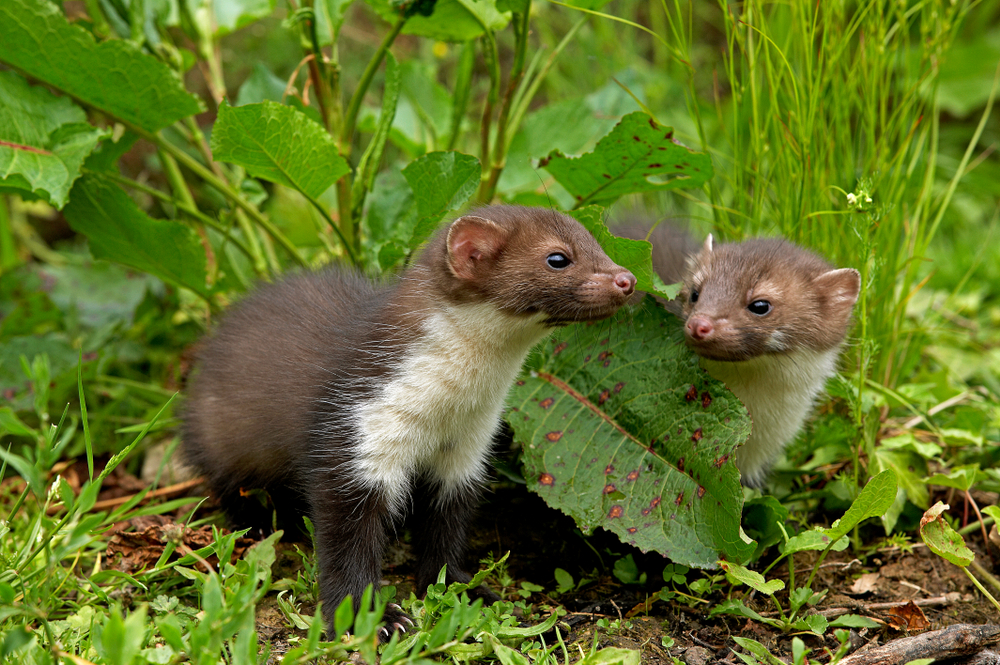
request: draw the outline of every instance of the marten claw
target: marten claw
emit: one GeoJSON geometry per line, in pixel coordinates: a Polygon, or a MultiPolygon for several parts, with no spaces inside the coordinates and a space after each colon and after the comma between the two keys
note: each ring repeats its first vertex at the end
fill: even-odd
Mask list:
{"type": "Polygon", "coordinates": [[[409,624],[411,627],[415,626],[414,622],[407,616],[402,616],[402,620],[409,624]]]}
{"type": "Polygon", "coordinates": [[[392,625],[395,631],[402,633],[407,633],[407,628],[403,623],[397,622],[392,625]]]}

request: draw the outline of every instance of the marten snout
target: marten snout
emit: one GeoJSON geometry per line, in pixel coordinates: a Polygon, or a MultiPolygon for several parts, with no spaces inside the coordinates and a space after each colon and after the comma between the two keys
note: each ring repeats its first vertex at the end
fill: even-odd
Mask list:
{"type": "Polygon", "coordinates": [[[711,336],[714,331],[714,326],[710,318],[700,316],[692,316],[687,322],[686,326],[688,335],[695,340],[704,340],[711,336]]]}
{"type": "Polygon", "coordinates": [[[635,289],[636,278],[630,271],[624,271],[617,274],[614,279],[614,284],[622,293],[624,297],[631,296],[635,289]]]}

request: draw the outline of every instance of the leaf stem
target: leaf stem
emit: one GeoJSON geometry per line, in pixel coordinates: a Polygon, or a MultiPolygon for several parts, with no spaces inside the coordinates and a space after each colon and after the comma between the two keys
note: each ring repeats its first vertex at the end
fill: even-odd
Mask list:
{"type": "Polygon", "coordinates": [[[349,156],[351,151],[351,144],[358,114],[363,100],[378,68],[381,64],[387,51],[401,31],[406,22],[406,18],[400,17],[386,36],[367,65],[349,103],[341,133],[341,153],[345,158],[349,156]]]}
{"type": "Polygon", "coordinates": [[[965,566],[960,566],[963,571],[984,596],[986,596],[997,610],[1000,613],[1000,604],[979,581],[965,566]]]}

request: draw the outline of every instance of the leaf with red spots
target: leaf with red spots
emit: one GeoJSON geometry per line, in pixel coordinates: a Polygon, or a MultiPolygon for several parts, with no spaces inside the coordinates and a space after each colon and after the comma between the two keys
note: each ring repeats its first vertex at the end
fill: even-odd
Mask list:
{"type": "Polygon", "coordinates": [[[714,174],[711,160],[707,154],[694,151],[675,141],[671,129],[659,125],[643,112],[634,112],[624,117],[612,130],[598,142],[593,152],[576,157],[567,157],[558,150],[553,151],[539,163],[575,198],[578,207],[590,204],[608,204],[627,194],[652,191],[700,187],[714,174]]]}
{"type": "Polygon", "coordinates": [[[527,484],[551,505],[571,515],[585,532],[602,526],[645,551],[653,550],[687,566],[714,567],[719,558],[742,562],[755,550],[739,530],[744,493],[732,457],[733,450],[749,436],[750,424],[746,409],[725,386],[700,369],[698,359],[684,346],[682,324],[649,297],[641,305],[604,322],[563,328],[530,360],[530,376],[512,391],[510,403],[517,415],[508,419],[522,448],[527,484]]]}

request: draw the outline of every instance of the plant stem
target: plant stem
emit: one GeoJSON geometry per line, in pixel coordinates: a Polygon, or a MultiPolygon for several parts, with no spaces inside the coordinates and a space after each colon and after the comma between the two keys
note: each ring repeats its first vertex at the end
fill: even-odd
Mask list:
{"type": "MultiPolygon", "coordinates": [[[[968,569],[962,565],[961,568],[973,583],[980,591],[983,595],[987,597],[997,610],[1000,613],[1000,604],[968,569]]],[[[980,566],[978,570],[983,570],[980,566]]]]}
{"type": "Polygon", "coordinates": [[[406,22],[406,18],[400,17],[386,36],[367,65],[349,103],[341,133],[341,154],[346,158],[350,155],[353,136],[358,113],[363,100],[378,68],[384,58],[385,54],[401,31],[406,22]]]}

